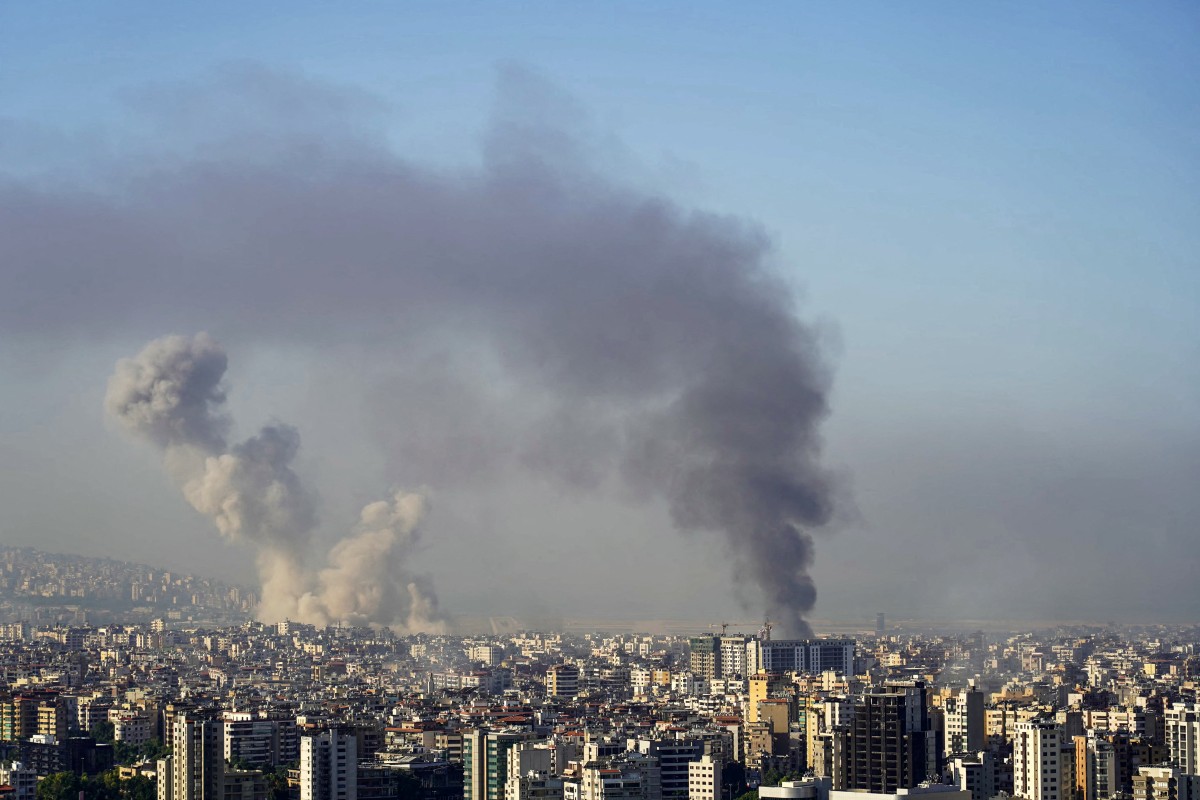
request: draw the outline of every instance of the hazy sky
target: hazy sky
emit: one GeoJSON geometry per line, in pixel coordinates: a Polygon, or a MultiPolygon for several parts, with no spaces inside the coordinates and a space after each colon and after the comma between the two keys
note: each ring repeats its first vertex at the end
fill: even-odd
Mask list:
{"type": "MultiPolygon", "coordinates": [[[[604,616],[745,618],[758,612],[739,610],[729,564],[739,562],[712,532],[676,533],[663,498],[631,492],[605,471],[608,413],[634,393],[617,379],[629,368],[639,397],[666,388],[674,363],[584,360],[559,376],[551,352],[496,357],[490,342],[524,341],[509,326],[554,309],[516,298],[442,287],[392,281],[380,292],[353,263],[387,259],[371,238],[382,207],[409,241],[431,247],[518,267],[497,217],[459,200],[473,176],[503,173],[512,155],[544,157],[551,186],[567,186],[567,213],[661,203],[673,246],[696,230],[756,259],[793,289],[832,377],[822,463],[838,477],[835,519],[815,534],[816,618],[852,619],[870,614],[1197,620],[1200,612],[1200,106],[1200,11],[1191,3],[656,3],[52,3],[0,4],[0,199],[0,402],[0,542],[135,559],[250,582],[248,553],[221,540],[170,484],[155,450],[125,437],[104,417],[104,387],[116,361],[164,334],[209,331],[229,353],[228,405],[240,437],[275,419],[296,426],[304,440],[295,469],[318,497],[319,536],[332,543],[364,505],[397,488],[427,487],[433,499],[425,537],[409,568],[432,577],[445,610],[604,616]],[[302,223],[320,199],[365,222],[362,237],[343,227],[347,256],[312,247],[302,223]],[[405,204],[373,197],[370,170],[425,186],[405,204]],[[449,213],[420,202],[446,189],[449,213]]],[[[602,219],[583,235],[599,271],[625,274],[624,256],[644,257],[602,219]]],[[[592,306],[581,301],[563,315],[611,313],[614,337],[633,336],[614,297],[592,306]]],[[[640,295],[628,297],[630,320],[672,314],[640,295]]],[[[537,226],[515,208],[513,230],[529,238],[537,226]]]]}

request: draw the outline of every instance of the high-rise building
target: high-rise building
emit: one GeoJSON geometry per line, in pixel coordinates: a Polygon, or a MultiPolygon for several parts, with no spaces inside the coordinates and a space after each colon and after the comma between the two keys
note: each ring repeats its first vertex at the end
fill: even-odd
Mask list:
{"type": "Polygon", "coordinates": [[[1000,764],[997,758],[992,752],[984,750],[974,754],[958,754],[946,764],[946,769],[952,780],[960,789],[970,792],[972,800],[988,800],[1000,794],[1000,764]]]}
{"type": "Polygon", "coordinates": [[[1062,800],[1064,780],[1062,758],[1062,731],[1059,725],[1052,720],[1037,719],[1017,722],[1013,739],[1013,795],[1028,800],[1062,800]]]}
{"type": "Polygon", "coordinates": [[[215,714],[193,711],[184,711],[175,715],[172,725],[171,745],[172,749],[171,764],[171,800],[220,800],[222,795],[224,770],[223,724],[215,714]]]}
{"type": "Polygon", "coordinates": [[[296,761],[298,757],[300,732],[293,718],[272,715],[267,711],[245,712],[224,712],[223,747],[226,760],[243,762],[259,769],[296,761]]]}
{"type": "Polygon", "coordinates": [[[168,755],[156,761],[156,796],[157,800],[174,800],[173,771],[173,757],[168,755]]]}
{"type": "Polygon", "coordinates": [[[68,710],[64,699],[55,691],[32,690],[15,692],[10,696],[0,699],[0,739],[11,741],[26,739],[35,735],[52,736],[57,742],[66,739],[68,732],[68,710]]]}
{"type": "Polygon", "coordinates": [[[844,727],[831,730],[821,731],[814,736],[807,757],[807,766],[817,776],[831,779],[831,785],[841,790],[847,788],[850,784],[849,764],[851,755],[850,731],[844,727]]]}
{"type": "Polygon", "coordinates": [[[315,734],[303,736],[300,741],[300,800],[357,800],[357,738],[355,733],[334,728],[315,734]]]}
{"type": "Polygon", "coordinates": [[[689,764],[700,759],[704,752],[703,742],[699,739],[683,738],[642,738],[628,741],[628,749],[657,759],[660,768],[661,794],[663,800],[685,800],[688,796],[689,764]]]}
{"type": "Polygon", "coordinates": [[[690,654],[689,659],[689,671],[696,676],[709,680],[721,677],[720,649],[718,637],[710,635],[706,636],[692,637],[689,641],[690,654]]]}
{"type": "Polygon", "coordinates": [[[548,669],[546,675],[546,693],[547,697],[570,698],[578,695],[580,671],[577,666],[570,664],[555,664],[548,669]]]}
{"type": "Polygon", "coordinates": [[[787,673],[791,672],[812,674],[816,675],[827,671],[845,675],[853,675],[856,642],[852,639],[769,640],[752,639],[746,645],[748,666],[751,672],[787,673]]]}
{"type": "Polygon", "coordinates": [[[984,693],[976,687],[974,679],[970,679],[967,688],[947,698],[945,708],[945,746],[944,751],[946,755],[955,754],[976,753],[983,749],[985,744],[985,718],[984,693]]]}
{"type": "Polygon", "coordinates": [[[772,691],[778,689],[781,676],[764,673],[758,673],[748,678],[748,690],[746,698],[745,720],[749,723],[757,723],[760,718],[760,712],[759,703],[771,696],[772,691]]]}
{"type": "Polygon", "coordinates": [[[475,729],[464,734],[462,744],[464,775],[464,800],[504,800],[509,764],[509,752],[519,744],[537,739],[536,734],[521,730],[490,731],[486,729],[475,729]]]}
{"type": "Polygon", "coordinates": [[[1200,775],[1200,704],[1173,703],[1164,713],[1167,745],[1170,751],[1171,762],[1185,774],[1192,775],[1200,775]]]}
{"type": "Polygon", "coordinates": [[[1088,730],[1085,735],[1075,736],[1073,740],[1074,755],[1073,774],[1074,800],[1105,800],[1118,794],[1127,794],[1132,788],[1130,769],[1133,760],[1128,735],[1125,731],[1103,731],[1088,730]]]}
{"type": "Polygon", "coordinates": [[[772,671],[770,670],[756,669],[748,657],[748,644],[757,640],[752,637],[742,634],[722,634],[719,639],[720,677],[743,677],[758,671],[772,671]]]}
{"type": "Polygon", "coordinates": [[[834,787],[891,794],[901,788],[910,788],[940,774],[939,754],[926,704],[926,688],[922,681],[909,683],[891,683],[864,693],[855,699],[853,716],[850,721],[850,752],[846,787],[834,787]]]}
{"type": "Polygon", "coordinates": [[[227,769],[223,775],[221,800],[266,800],[268,792],[268,786],[265,774],[259,770],[235,770],[227,769]]]}
{"type": "Polygon", "coordinates": [[[688,800],[721,800],[722,769],[721,764],[710,756],[706,755],[696,761],[688,762],[688,783],[689,787],[688,800]]]}

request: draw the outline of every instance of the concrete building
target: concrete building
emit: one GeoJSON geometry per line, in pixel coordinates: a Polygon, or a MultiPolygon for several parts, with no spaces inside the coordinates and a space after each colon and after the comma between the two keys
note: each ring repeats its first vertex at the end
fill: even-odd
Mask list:
{"type": "Polygon", "coordinates": [[[215,715],[197,712],[181,712],[175,716],[172,724],[171,791],[169,800],[218,800],[223,794],[224,757],[222,743],[222,723],[215,715]]]}
{"type": "Polygon", "coordinates": [[[1063,800],[1064,771],[1062,761],[1062,730],[1056,722],[1042,719],[1017,722],[1013,739],[1013,764],[1014,796],[1028,800],[1063,800]]]}
{"type": "Polygon", "coordinates": [[[945,727],[945,754],[976,753],[984,748],[986,739],[985,732],[985,714],[984,693],[975,686],[975,681],[971,678],[967,688],[947,698],[944,711],[945,727]]]}
{"type": "Polygon", "coordinates": [[[580,673],[579,668],[571,664],[558,664],[550,667],[546,674],[546,693],[547,697],[572,698],[578,694],[580,673]]]}
{"type": "Polygon", "coordinates": [[[13,800],[36,800],[36,790],[38,778],[36,771],[26,767],[21,761],[16,761],[6,764],[0,764],[0,785],[12,786],[13,792],[9,797],[13,800]]]}
{"type": "Polygon", "coordinates": [[[721,677],[720,647],[718,636],[708,636],[692,637],[689,641],[689,669],[690,673],[705,680],[711,680],[721,677]]]}
{"type": "MultiPolygon", "coordinates": [[[[1106,800],[1116,794],[1125,790],[1128,782],[1129,747],[1127,737],[1123,734],[1106,735],[1090,729],[1086,735],[1073,737],[1074,749],[1073,775],[1074,800],[1106,800]]],[[[1064,771],[1070,771],[1068,765],[1063,764],[1064,771]]]]}
{"type": "Polygon", "coordinates": [[[157,800],[173,800],[174,796],[173,775],[173,757],[168,755],[156,761],[156,796],[157,800]]]}
{"type": "Polygon", "coordinates": [[[1000,772],[998,760],[992,752],[984,750],[973,754],[962,754],[954,756],[946,765],[946,771],[953,783],[963,790],[971,793],[972,800],[988,800],[1000,794],[1001,790],[1000,772]]]}
{"type": "Polygon", "coordinates": [[[300,800],[357,800],[357,738],[354,733],[334,728],[317,734],[302,736],[300,742],[300,800]]]}
{"type": "Polygon", "coordinates": [[[747,643],[748,663],[753,672],[818,674],[828,671],[844,675],[853,675],[856,642],[852,639],[770,640],[754,639],[747,643]]]}
{"type": "Polygon", "coordinates": [[[697,761],[688,762],[688,800],[721,800],[722,765],[706,754],[697,761]]]}
{"type": "Polygon", "coordinates": [[[848,789],[890,793],[902,788],[911,788],[940,774],[938,749],[926,705],[926,690],[924,682],[894,683],[874,689],[855,698],[853,717],[850,722],[850,731],[847,786],[835,785],[835,789],[848,789]]]}
{"type": "Polygon", "coordinates": [[[223,713],[223,753],[227,760],[244,762],[256,768],[261,769],[295,761],[299,755],[300,730],[295,723],[294,717],[275,717],[265,711],[251,712],[230,712],[223,713]]]}
{"type": "Polygon", "coordinates": [[[689,795],[689,764],[700,759],[704,752],[703,742],[697,739],[681,738],[671,739],[645,739],[629,740],[626,749],[657,759],[660,769],[661,797],[665,800],[685,800],[689,795]]]}
{"type": "Polygon", "coordinates": [[[222,778],[221,800],[266,800],[268,789],[266,777],[260,770],[226,770],[222,778]]]}
{"type": "Polygon", "coordinates": [[[1137,773],[1133,780],[1133,792],[1134,800],[1200,800],[1200,776],[1187,774],[1177,767],[1167,766],[1150,767],[1144,766],[1138,768],[1137,773]]]}
{"type": "Polygon", "coordinates": [[[655,759],[635,753],[626,754],[597,762],[588,762],[580,766],[576,775],[564,776],[564,800],[662,800],[662,791],[660,781],[660,768],[655,759]]]}
{"type": "Polygon", "coordinates": [[[505,652],[502,648],[487,644],[471,646],[468,650],[468,657],[470,661],[488,666],[497,666],[503,658],[505,652]]]}
{"type": "Polygon", "coordinates": [[[1200,707],[1196,704],[1175,703],[1164,712],[1165,721],[1166,741],[1170,751],[1171,762],[1185,774],[1192,775],[1200,775],[1200,707]]]}
{"type": "Polygon", "coordinates": [[[505,795],[505,800],[564,800],[564,782],[562,778],[548,773],[535,771],[524,774],[510,774],[506,780],[505,795]]]}
{"type": "Polygon", "coordinates": [[[755,672],[772,671],[768,669],[755,668],[749,656],[748,646],[759,640],[743,634],[723,634],[719,639],[720,677],[745,677],[755,672]]]}
{"type": "Polygon", "coordinates": [[[490,731],[485,728],[467,731],[463,738],[464,800],[504,800],[509,772],[509,752],[523,743],[537,740],[536,734],[522,730],[510,730],[490,731]]]}
{"type": "Polygon", "coordinates": [[[137,709],[110,709],[109,714],[109,720],[113,726],[113,736],[115,741],[124,742],[133,746],[139,746],[157,738],[157,721],[148,710],[137,709]]]}

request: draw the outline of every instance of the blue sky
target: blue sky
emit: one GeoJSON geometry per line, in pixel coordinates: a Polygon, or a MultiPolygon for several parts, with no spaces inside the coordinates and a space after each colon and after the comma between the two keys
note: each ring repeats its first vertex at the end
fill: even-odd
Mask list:
{"type": "MultiPolygon", "coordinates": [[[[829,463],[852,476],[856,512],[841,531],[817,542],[818,616],[868,615],[876,606],[927,616],[952,607],[1029,616],[1054,607],[1064,616],[1157,614],[1149,598],[1115,600],[1090,586],[1096,575],[1160,569],[1166,616],[1197,618],[1200,600],[1176,556],[1194,540],[1200,458],[1200,235],[1200,11],[1189,3],[608,3],[317,3],[13,2],[0,7],[0,163],[8,174],[70,181],[107,158],[138,151],[160,134],[130,109],[150,87],[166,94],[225,65],[249,61],[378,96],[388,142],[408,159],[449,167],[476,162],[494,104],[497,67],[516,62],[558,87],[601,168],[679,203],[753,220],[772,237],[774,263],[803,294],[802,313],[825,329],[836,372],[831,416],[826,427],[829,463]],[[914,584],[911,577],[929,568],[943,577],[914,584]],[[982,590],[961,571],[990,576],[982,590]]],[[[102,379],[128,342],[68,346],[70,366],[31,374],[23,356],[47,345],[26,339],[4,342],[6,434],[12,444],[32,429],[96,425],[79,410],[47,411],[81,373],[102,379]]],[[[24,542],[46,537],[71,550],[72,513],[29,507],[0,536],[24,542]]],[[[272,394],[269,378],[249,379],[244,397],[262,397],[260,413],[306,417],[301,402],[272,394]]],[[[285,353],[257,374],[307,374],[300,358],[285,353]]],[[[685,569],[717,581],[721,565],[701,553],[685,569]]],[[[28,444],[33,474],[50,474],[48,450],[28,444]]],[[[29,479],[9,475],[6,502],[27,494],[29,479]]],[[[433,546],[426,557],[435,573],[456,557],[433,546]]],[[[705,613],[719,613],[722,601],[687,597],[705,613]]],[[[443,594],[470,599],[471,587],[450,585],[443,594]]],[[[646,596],[643,605],[671,604],[670,596],[646,596]]],[[[113,520],[99,526],[124,543],[113,520]]],[[[463,609],[485,602],[486,586],[463,609]]],[[[166,498],[154,513],[172,519],[166,498]]],[[[599,589],[583,605],[605,604],[599,589]]],[[[78,549],[105,547],[103,536],[78,549]]]]}

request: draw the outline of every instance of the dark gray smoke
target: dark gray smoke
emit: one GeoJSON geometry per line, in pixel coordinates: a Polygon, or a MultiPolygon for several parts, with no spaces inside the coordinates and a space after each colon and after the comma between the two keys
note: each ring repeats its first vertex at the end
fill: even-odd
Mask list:
{"type": "MultiPolygon", "coordinates": [[[[487,410],[489,426],[436,409],[416,420],[406,406],[389,409],[409,433],[382,439],[413,448],[395,453],[395,462],[433,488],[517,466],[585,489],[616,474],[639,493],[667,498],[677,527],[721,532],[740,582],[761,588],[763,607],[783,631],[806,634],[805,614],[814,604],[811,531],[831,518],[830,481],[819,463],[818,426],[825,415],[828,378],[813,331],[796,317],[793,294],[766,264],[770,246],[757,228],[735,219],[691,210],[604,176],[570,112],[564,120],[535,78],[509,72],[502,78],[498,111],[481,168],[441,172],[396,155],[333,89],[250,68],[172,93],[171,115],[190,104],[206,110],[201,120],[239,119],[238,128],[215,131],[203,146],[182,154],[128,158],[83,191],[15,179],[0,183],[0,268],[7,291],[0,294],[0,333],[88,336],[194,326],[234,339],[266,339],[300,348],[351,343],[371,350],[372,370],[400,357],[410,371],[397,381],[421,383],[419,354],[449,352],[447,372],[462,399],[446,406],[487,410]],[[493,404],[489,373],[503,376],[503,403],[493,404]],[[270,120],[246,119],[247,109],[274,109],[270,120]],[[62,286],[87,288],[64,296],[62,286]]],[[[133,395],[152,411],[134,423],[162,444],[176,435],[199,436],[199,422],[181,417],[182,434],[156,422],[156,387],[133,395]]]]}

